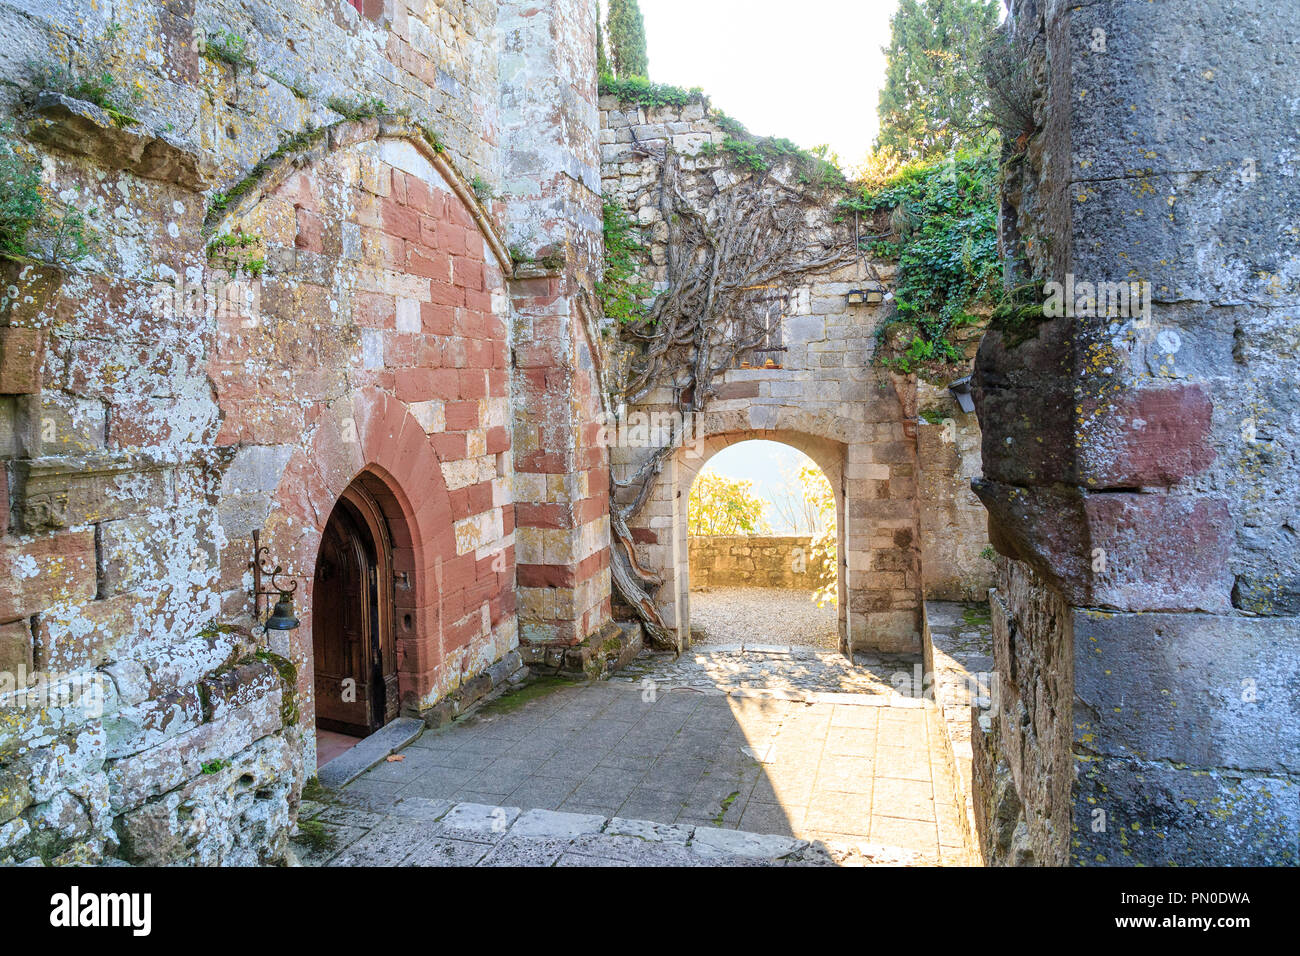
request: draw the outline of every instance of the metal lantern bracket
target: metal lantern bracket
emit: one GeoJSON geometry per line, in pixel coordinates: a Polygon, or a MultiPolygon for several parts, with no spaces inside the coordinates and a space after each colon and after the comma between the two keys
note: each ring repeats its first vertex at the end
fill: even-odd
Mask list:
{"type": "Polygon", "coordinates": [[[296,592],[298,582],[295,578],[287,588],[279,580],[280,576],[285,573],[281,565],[266,566],[269,554],[269,547],[260,545],[260,532],[254,529],[252,537],[254,551],[252,559],[249,564],[253,576],[254,620],[261,624],[262,620],[261,606],[263,598],[288,598],[296,592]],[[265,579],[269,579],[269,587],[263,587],[265,579]]]}
{"type": "Polygon", "coordinates": [[[950,383],[948,389],[957,402],[962,412],[969,413],[975,410],[971,388],[971,376],[966,376],[950,383]]]}

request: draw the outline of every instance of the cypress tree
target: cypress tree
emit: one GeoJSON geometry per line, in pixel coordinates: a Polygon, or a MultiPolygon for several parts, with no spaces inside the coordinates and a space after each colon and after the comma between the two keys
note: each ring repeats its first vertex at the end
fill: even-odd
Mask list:
{"type": "Polygon", "coordinates": [[[609,0],[606,24],[609,41],[609,59],[615,75],[619,77],[648,76],[648,59],[643,19],[637,0],[609,0]]]}
{"type": "Polygon", "coordinates": [[[997,0],[901,0],[891,22],[891,40],[887,53],[886,79],[879,98],[880,130],[875,147],[893,149],[904,161],[969,145],[979,136],[978,121],[985,111],[987,98],[979,62],[981,48],[997,21],[997,0]]]}
{"type": "Polygon", "coordinates": [[[604,31],[604,27],[598,15],[596,24],[597,42],[596,46],[598,77],[602,77],[610,74],[610,69],[606,53],[603,35],[604,31]]]}

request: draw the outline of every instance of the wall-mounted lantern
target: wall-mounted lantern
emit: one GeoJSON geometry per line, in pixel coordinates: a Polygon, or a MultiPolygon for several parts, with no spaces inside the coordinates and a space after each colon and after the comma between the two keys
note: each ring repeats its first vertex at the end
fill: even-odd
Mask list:
{"type": "Polygon", "coordinates": [[[974,411],[974,404],[970,386],[971,376],[967,376],[949,383],[948,389],[957,402],[962,412],[967,413],[974,411]]]}
{"type": "Polygon", "coordinates": [[[877,304],[883,301],[885,289],[881,283],[872,282],[861,288],[848,290],[846,297],[849,305],[872,304],[877,304]]]}
{"type": "Polygon", "coordinates": [[[249,565],[253,575],[254,620],[262,625],[264,632],[272,629],[285,631],[296,629],[301,623],[295,615],[293,607],[293,595],[296,591],[298,583],[295,579],[287,588],[277,580],[284,570],[279,564],[269,567],[265,567],[263,554],[269,554],[269,548],[260,544],[260,532],[254,529],[252,536],[254,551],[249,565]],[[269,617],[263,622],[261,609],[263,597],[276,597],[276,602],[269,617]],[[263,587],[263,576],[269,579],[269,587],[263,587]]]}

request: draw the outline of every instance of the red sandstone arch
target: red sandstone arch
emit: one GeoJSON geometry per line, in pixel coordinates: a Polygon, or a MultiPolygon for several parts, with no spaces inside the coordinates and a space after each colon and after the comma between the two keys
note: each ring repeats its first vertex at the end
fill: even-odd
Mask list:
{"type": "Polygon", "coordinates": [[[351,401],[317,419],[309,443],[293,454],[274,493],[265,536],[275,555],[299,580],[298,606],[303,626],[291,633],[292,658],[299,668],[298,689],[304,700],[303,719],[308,725],[314,718],[311,664],[311,588],[320,540],[333,506],[353,482],[359,483],[378,501],[392,537],[394,571],[400,580],[395,590],[395,633],[400,700],[407,710],[435,686],[437,669],[448,649],[443,642],[444,579],[455,574],[456,552],[449,497],[439,461],[428,435],[402,402],[376,388],[357,391],[351,401]]]}

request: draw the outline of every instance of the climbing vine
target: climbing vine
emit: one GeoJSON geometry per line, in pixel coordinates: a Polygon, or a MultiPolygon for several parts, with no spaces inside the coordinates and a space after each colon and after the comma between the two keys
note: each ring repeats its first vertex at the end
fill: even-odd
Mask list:
{"type": "Polygon", "coordinates": [[[629,217],[617,203],[604,199],[603,204],[604,266],[602,278],[596,283],[596,293],[600,301],[604,315],[621,325],[644,319],[648,310],[643,303],[651,294],[651,288],[639,278],[638,258],[644,251],[644,246],[639,238],[629,217]]]}
{"type": "Polygon", "coordinates": [[[880,362],[907,373],[924,363],[953,364],[964,359],[953,333],[964,327],[978,325],[1001,298],[1001,266],[997,250],[997,159],[991,150],[982,150],[906,165],[881,188],[864,190],[840,203],[842,212],[872,215],[881,210],[889,213],[888,233],[867,238],[865,245],[875,256],[897,260],[894,323],[908,324],[913,335],[896,336],[897,347],[877,350],[880,362]]]}
{"type": "MultiPolygon", "coordinates": [[[[824,230],[808,229],[809,214],[825,216],[834,199],[828,192],[834,178],[804,175],[802,152],[773,145],[770,161],[758,163],[729,162],[731,175],[722,178],[696,171],[696,163],[669,149],[663,156],[657,191],[659,220],[667,229],[665,248],[666,287],[647,302],[634,276],[645,253],[621,210],[606,208],[606,237],[611,239],[601,297],[607,316],[618,320],[622,344],[632,353],[617,400],[632,407],[658,391],[675,395],[680,430],[702,413],[719,388],[722,373],[766,338],[768,316],[785,308],[785,299],[807,274],[841,265],[860,255],[849,230],[829,224],[824,230]]],[[[627,521],[645,505],[658,473],[683,438],[679,432],[644,456],[624,479],[611,477],[611,528],[616,541],[610,571],[619,596],[637,611],[653,644],[675,649],[676,637],[664,627],[653,597],[662,580],[637,564],[627,521]]]]}

